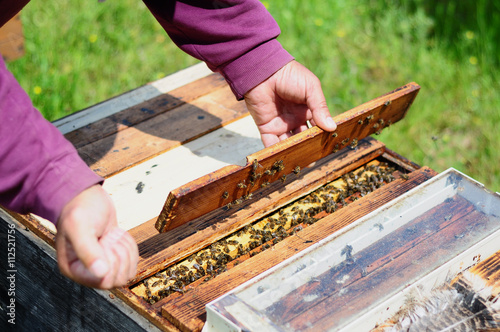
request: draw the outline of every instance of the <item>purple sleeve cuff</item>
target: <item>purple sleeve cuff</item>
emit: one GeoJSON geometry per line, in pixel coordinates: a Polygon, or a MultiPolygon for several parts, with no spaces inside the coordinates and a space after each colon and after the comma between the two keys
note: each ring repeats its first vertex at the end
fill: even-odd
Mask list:
{"type": "Polygon", "coordinates": [[[281,45],[275,38],[259,46],[224,66],[221,67],[217,70],[224,76],[238,100],[242,99],[247,92],[271,76],[288,63],[294,59],[281,45]]]}
{"type": "Polygon", "coordinates": [[[0,203],[10,209],[22,213],[32,212],[56,223],[63,208],[69,201],[82,191],[97,183],[101,183],[103,179],[91,171],[79,156],[76,150],[64,136],[33,107],[29,98],[8,70],[0,56],[0,203]]]}

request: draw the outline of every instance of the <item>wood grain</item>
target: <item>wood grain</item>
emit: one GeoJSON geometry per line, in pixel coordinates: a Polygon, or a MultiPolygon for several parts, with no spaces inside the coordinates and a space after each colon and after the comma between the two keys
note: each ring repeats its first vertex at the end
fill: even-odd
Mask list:
{"type": "Polygon", "coordinates": [[[363,216],[436,175],[437,174],[426,166],[409,174],[409,179],[405,181],[400,179],[396,180],[324,218],[295,235],[289,237],[275,245],[273,250],[267,250],[247,260],[228,271],[188,292],[183,296],[167,302],[162,306],[162,314],[175,324],[180,329],[186,331],[199,331],[203,325],[206,313],[205,304],[224,294],[237,286],[306,248],[329,235],[353,222],[363,216]]]}
{"type": "Polygon", "coordinates": [[[235,202],[243,196],[256,191],[262,186],[278,180],[283,174],[290,174],[297,168],[303,168],[313,162],[350,145],[355,147],[359,140],[371,134],[378,132],[383,128],[402,119],[419,91],[419,86],[413,82],[392,92],[361,105],[334,118],[338,126],[337,130],[333,134],[314,127],[247,157],[247,165],[242,167],[234,165],[227,166],[217,171],[202,177],[176,189],[169,194],[155,226],[161,232],[165,232],[175,228],[231,202],[235,202]],[[266,176],[263,172],[276,170],[276,164],[280,160],[284,168],[266,176]],[[261,174],[261,178],[255,178],[255,174],[261,174]],[[221,201],[225,192],[229,195],[221,201]],[[254,159],[258,161],[258,165],[253,163],[254,159]],[[245,188],[238,188],[242,183],[245,188]]]}
{"type": "Polygon", "coordinates": [[[285,296],[282,301],[268,308],[270,316],[298,330],[325,330],[339,326],[359,311],[383,298],[387,293],[405,285],[405,281],[421,277],[424,271],[438,267],[452,257],[456,249],[463,246],[464,239],[456,237],[473,224],[480,223],[486,218],[474,210],[473,205],[462,198],[448,203],[443,203],[420,216],[353,256],[352,264],[341,264],[315,278],[315,281],[299,287],[293,295],[285,296]],[[313,301],[297,303],[296,298],[302,294],[316,294],[317,296],[313,301]],[[314,329],[309,329],[306,322],[315,322],[314,329]],[[453,216],[445,217],[451,209],[453,216]],[[341,283],[334,280],[346,280],[341,283]],[[342,304],[349,303],[348,307],[342,304]]]}
{"type": "Polygon", "coordinates": [[[134,126],[119,131],[114,134],[88,144],[78,149],[80,155],[93,171],[105,178],[155,156],[210,132],[247,114],[247,110],[243,102],[236,101],[229,87],[224,87],[173,109],[146,120],[134,126]]]}
{"type": "Polygon", "coordinates": [[[139,123],[171,110],[179,106],[192,101],[202,96],[212,92],[222,87],[226,84],[222,76],[218,74],[213,74],[164,94],[138,104],[100,120],[94,122],[86,126],[67,133],[65,136],[76,148],[80,148],[84,146],[120,131],[136,125],[139,123]]]}
{"type": "Polygon", "coordinates": [[[316,189],[325,183],[333,180],[338,177],[363,165],[381,155],[385,151],[384,144],[372,138],[366,138],[360,142],[356,150],[348,149],[342,150],[336,155],[330,155],[317,162],[313,168],[306,168],[297,176],[290,176],[285,183],[276,183],[255,193],[252,199],[229,211],[224,208],[219,209],[166,233],[158,233],[154,227],[155,219],[149,221],[130,230],[130,233],[138,244],[140,257],[136,276],[128,284],[132,284],[153,274],[171,264],[191,254],[281,207],[316,189]],[[282,189],[272,188],[273,185],[278,186],[283,185],[282,189]]]}

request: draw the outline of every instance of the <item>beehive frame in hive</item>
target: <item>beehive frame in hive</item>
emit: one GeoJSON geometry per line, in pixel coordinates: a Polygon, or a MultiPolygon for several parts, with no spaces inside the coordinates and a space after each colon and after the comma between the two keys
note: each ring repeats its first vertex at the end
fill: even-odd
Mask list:
{"type": "MultiPolygon", "coordinates": [[[[229,89],[221,77],[204,71],[203,75],[194,76],[194,81],[165,92],[152,93],[152,86],[145,87],[145,97],[130,102],[113,114],[109,113],[103,117],[91,120],[75,129],[73,123],[63,120],[58,123],[65,131],[66,137],[72,141],[84,159],[93,170],[107,179],[105,185],[116,201],[121,222],[128,217],[135,220],[122,222],[138,242],[141,257],[137,276],[126,287],[113,290],[113,294],[119,297],[135,311],[144,316],[162,330],[200,330],[204,321],[204,306],[208,301],[301,250],[395,197],[434,176],[435,172],[425,167],[421,168],[388,149],[382,143],[370,138],[358,141],[356,146],[346,148],[317,162],[313,167],[301,168],[299,175],[291,172],[284,183],[278,180],[276,185],[283,186],[283,191],[269,186],[254,194],[253,199],[231,211],[231,215],[212,221],[225,211],[219,210],[181,226],[165,234],[158,234],[154,227],[158,210],[143,214],[150,216],[139,221],[133,212],[124,213],[131,198],[143,204],[143,197],[158,188],[147,181],[163,167],[157,160],[180,147],[212,137],[217,142],[235,134],[226,128],[248,127],[249,119],[244,104],[235,101],[229,89]],[[207,282],[200,282],[199,287],[185,290],[185,294],[173,293],[174,297],[166,298],[152,304],[132,292],[131,287],[234,232],[252,222],[279,209],[293,200],[374,160],[385,162],[398,169],[394,175],[395,180],[353,202],[332,214],[277,243],[271,248],[249,258],[207,282]],[[117,184],[117,180],[134,173],[141,169],[143,178],[133,177],[133,181],[117,184]],[[130,188],[134,196],[121,197],[125,188],[130,188]],[[141,181],[145,186],[142,194],[136,189],[141,181]],[[172,130],[175,126],[186,130],[172,130]],[[198,125],[187,126],[190,122],[198,125]]],[[[12,214],[38,236],[53,246],[54,234],[32,217],[12,214]]],[[[251,137],[239,134],[242,141],[258,142],[258,135],[251,137]]],[[[98,105],[96,109],[102,109],[106,105],[98,105]]],[[[166,190],[160,200],[165,200],[166,190]]],[[[90,109],[86,114],[95,114],[90,109]]],[[[251,155],[255,150],[242,155],[251,155]]],[[[109,105],[114,107],[121,102],[109,105]]]]}

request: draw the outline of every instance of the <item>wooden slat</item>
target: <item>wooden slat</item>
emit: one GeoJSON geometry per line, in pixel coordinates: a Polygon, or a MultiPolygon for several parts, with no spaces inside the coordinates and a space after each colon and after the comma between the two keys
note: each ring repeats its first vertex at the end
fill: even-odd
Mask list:
{"type": "Polygon", "coordinates": [[[402,119],[419,91],[419,86],[413,82],[390,93],[373,100],[335,117],[338,126],[337,131],[333,134],[314,127],[247,157],[247,166],[241,166],[231,165],[200,178],[170,192],[162,211],[155,226],[161,232],[165,232],[203,215],[258,189],[262,186],[279,179],[284,174],[291,174],[297,167],[302,168],[319,159],[348,145],[356,145],[359,140],[369,135],[379,131],[383,128],[402,119]],[[258,179],[252,179],[251,173],[259,173],[276,169],[275,162],[282,161],[283,168],[271,175],[263,175],[258,179]],[[238,188],[237,184],[246,184],[246,188],[238,188]],[[228,198],[220,199],[226,191],[228,198]],[[255,159],[260,165],[252,164],[255,159]]]}
{"type": "Polygon", "coordinates": [[[203,135],[244,116],[248,112],[243,102],[236,101],[229,87],[224,87],[197,99],[188,104],[185,104],[109,136],[81,147],[78,151],[83,160],[98,174],[104,177],[108,177],[118,172],[203,135]]]}
{"type": "Polygon", "coordinates": [[[146,222],[158,216],[165,202],[165,193],[170,191],[188,182],[228,165],[241,164],[245,160],[246,156],[262,149],[263,145],[257,128],[251,116],[247,115],[206,135],[170,150],[106,179],[103,187],[109,193],[115,204],[119,226],[124,229],[129,230],[146,222]]]}
{"type": "Polygon", "coordinates": [[[246,202],[237,209],[228,212],[225,208],[219,209],[208,215],[188,223],[169,232],[159,234],[154,227],[155,218],[131,230],[130,233],[138,244],[140,257],[136,277],[128,283],[132,284],[149,276],[173,263],[245,226],[246,225],[316,189],[325,183],[334,180],[342,175],[363,165],[384,153],[384,144],[371,138],[367,138],[359,143],[357,150],[345,149],[337,155],[331,155],[316,163],[314,168],[304,169],[299,176],[290,176],[288,181],[284,183],[284,190],[276,190],[270,186],[255,193],[253,199],[246,202]]]}
{"type": "Polygon", "coordinates": [[[118,113],[128,108],[174,90],[210,75],[213,73],[202,61],[200,63],[178,71],[160,79],[124,93],[107,100],[54,121],[53,124],[58,128],[61,133],[66,134],[118,113]]]}
{"type": "Polygon", "coordinates": [[[195,99],[212,92],[226,85],[225,81],[221,75],[217,74],[213,74],[196,81],[133,106],[105,118],[92,123],[86,126],[67,133],[65,136],[76,148],[79,148],[93,142],[135,125],[146,120],[173,109],[183,104],[188,103],[195,99]]]}
{"type": "Polygon", "coordinates": [[[205,305],[209,302],[293,255],[358,219],[434,176],[437,174],[426,166],[409,174],[409,179],[405,181],[401,179],[396,180],[368,195],[350,204],[346,207],[322,219],[314,224],[276,244],[273,250],[267,250],[254,257],[247,260],[228,271],[188,292],[183,296],[167,302],[162,306],[162,314],[182,330],[193,331],[199,331],[203,325],[205,317],[205,305]]]}

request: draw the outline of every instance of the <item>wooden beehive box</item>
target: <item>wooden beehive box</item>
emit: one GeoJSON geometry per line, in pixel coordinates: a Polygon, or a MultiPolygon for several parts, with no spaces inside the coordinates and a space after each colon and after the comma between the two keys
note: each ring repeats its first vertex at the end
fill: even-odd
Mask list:
{"type": "MultiPolygon", "coordinates": [[[[106,178],[105,186],[116,204],[119,224],[130,232],[139,246],[140,259],[137,274],[126,287],[115,289],[104,295],[120,302],[121,311],[133,311],[141,328],[150,323],[164,331],[200,331],[206,319],[205,305],[220,296],[414,188],[435,176],[436,172],[427,167],[421,167],[394,152],[373,138],[339,137],[331,142],[318,136],[318,148],[323,158],[308,166],[307,151],[301,151],[305,163],[297,167],[299,162],[284,154],[273,154],[272,149],[259,154],[263,147],[256,129],[243,102],[237,102],[222,77],[211,73],[201,64],[60,120],[55,123],[78,150],[81,156],[95,172],[106,178]],[[179,198],[190,190],[200,190],[187,184],[213,183],[209,175],[223,168],[250,173],[255,157],[260,162],[254,167],[262,167],[262,171],[271,170],[275,162],[284,162],[286,169],[269,182],[261,179],[257,188],[243,193],[231,181],[216,190],[217,208],[208,213],[195,211],[205,204],[201,195],[176,209],[175,228],[160,234],[155,227],[159,214],[166,221],[172,204],[164,204],[169,192],[177,193],[179,198]],[[217,272],[208,271],[209,258],[199,262],[196,257],[211,248],[219,254],[229,255],[217,272]],[[192,270],[193,283],[172,285],[172,270],[183,264],[192,270]],[[335,206],[328,207],[323,197],[314,208],[314,196],[320,196],[321,187],[330,183],[337,196],[335,206]],[[301,202],[303,211],[312,208],[309,216],[291,225],[293,202],[307,195],[301,202]],[[288,225],[280,229],[269,216],[278,220],[286,214],[289,218],[288,225]],[[239,252],[232,237],[239,235],[239,240],[246,239],[239,252]],[[257,242],[254,235],[265,236],[266,226],[271,238],[257,242]],[[362,191],[357,184],[359,177],[367,182],[362,191]],[[165,286],[158,294],[160,279],[165,286]],[[200,276],[193,276],[201,265],[200,276]],[[183,216],[190,217],[178,223],[183,216]]],[[[390,125],[392,121],[379,121],[381,115],[393,108],[401,108],[403,117],[419,87],[411,84],[357,108],[356,112],[372,109],[378,117],[373,122],[365,118],[373,134],[390,125]],[[397,99],[403,92],[412,94],[407,99],[397,99]]],[[[53,248],[55,237],[50,225],[36,217],[9,213],[13,217],[53,248]]],[[[351,132],[361,134],[352,121],[351,132]]]]}

